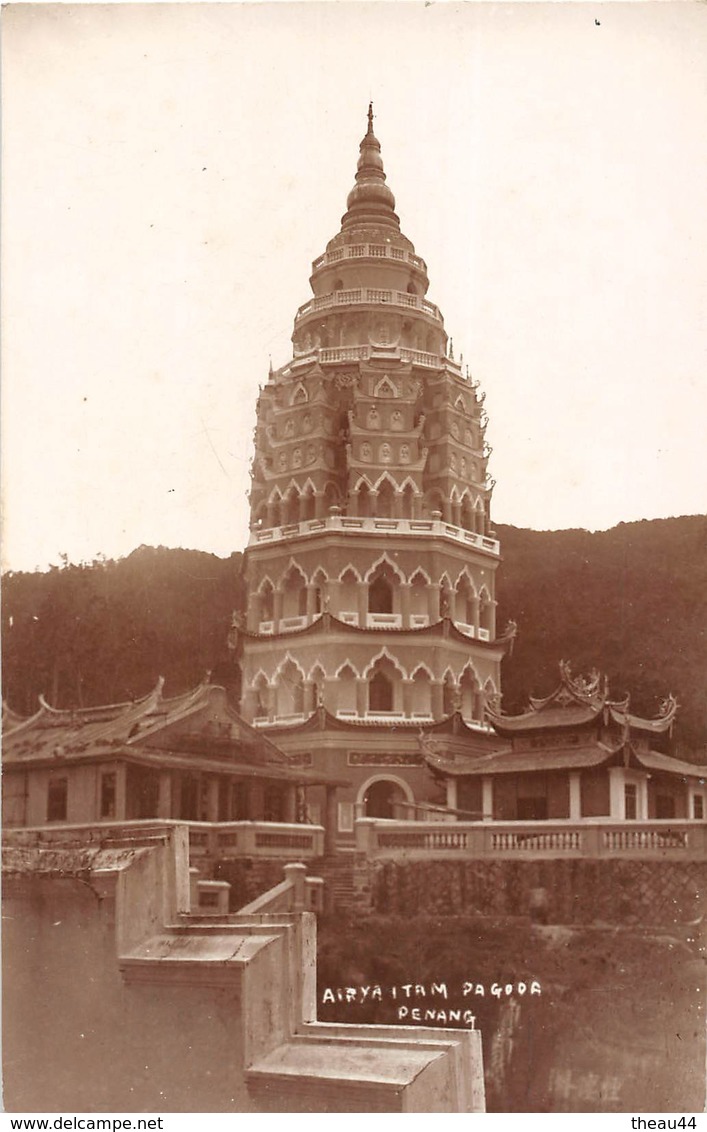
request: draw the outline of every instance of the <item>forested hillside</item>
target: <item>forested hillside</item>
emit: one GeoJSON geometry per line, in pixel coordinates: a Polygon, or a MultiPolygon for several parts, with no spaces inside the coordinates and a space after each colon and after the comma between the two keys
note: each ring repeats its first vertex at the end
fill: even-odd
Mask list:
{"type": "MultiPolygon", "coordinates": [[[[619,525],[610,531],[593,533],[580,530],[538,532],[497,525],[503,553],[497,588],[499,629],[511,618],[520,626],[513,652],[503,664],[504,709],[511,712],[524,707],[529,693],[546,694],[556,685],[558,660],[569,659],[576,673],[596,667],[609,676],[612,693],[632,692],[632,709],[654,715],[660,700],[672,690],[681,702],[678,732],[683,753],[707,761],[707,517],[696,516],[619,525]]],[[[168,694],[175,694],[197,683],[206,671],[216,669],[227,659],[226,639],[233,609],[244,607],[240,553],[225,559],[197,551],[142,547],[124,559],[77,566],[67,563],[46,573],[9,573],[3,580],[3,666],[5,699],[20,713],[32,712],[40,691],[57,707],[115,701],[144,695],[160,674],[166,677],[168,694]]]]}
{"type": "Polygon", "coordinates": [[[233,609],[242,607],[241,553],[226,559],[194,550],[141,547],[125,558],[75,565],[67,563],[46,573],[10,573],[3,580],[3,695],[12,708],[24,714],[36,710],[38,693],[43,693],[52,705],[62,707],[124,701],[146,694],[161,674],[165,677],[167,694],[175,694],[194,686],[227,655],[226,639],[233,609]]]}
{"type": "Polygon", "coordinates": [[[528,693],[546,694],[556,685],[558,660],[568,659],[576,673],[596,667],[609,676],[611,692],[618,698],[630,691],[632,710],[653,715],[667,693],[673,691],[681,705],[678,732],[681,742],[707,758],[707,516],[696,516],[622,524],[608,531],[591,533],[581,530],[539,532],[497,525],[503,556],[497,588],[499,628],[511,617],[520,627],[513,653],[503,665],[504,710],[515,711],[526,705],[528,693]]]}

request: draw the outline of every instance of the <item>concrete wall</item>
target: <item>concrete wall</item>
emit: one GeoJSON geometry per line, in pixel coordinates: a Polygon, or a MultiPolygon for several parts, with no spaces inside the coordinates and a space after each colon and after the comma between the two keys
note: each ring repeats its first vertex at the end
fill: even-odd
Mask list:
{"type": "Polygon", "coordinates": [[[473,1032],[390,1029],[382,1040],[363,1027],[347,1026],[341,1034],[316,1022],[316,928],[313,913],[302,912],[302,865],[288,872],[294,903],[272,914],[252,907],[226,919],[189,914],[188,831],[181,826],[122,826],[82,832],[68,829],[8,832],[3,864],[4,1102],[8,1111],[151,1112],[291,1112],[294,1097],[302,1112],[343,1112],[355,1092],[359,1111],[484,1111],[480,1036],[473,1032]]]}
{"type": "MultiPolygon", "coordinates": [[[[3,1014],[4,1104],[9,1111],[251,1111],[243,1076],[233,1069],[244,1061],[239,981],[181,979],[179,986],[126,981],[121,977],[117,952],[126,952],[151,936],[184,905],[184,892],[177,897],[169,867],[150,847],[131,851],[130,868],[104,868],[100,849],[54,850],[54,871],[38,870],[36,854],[3,878],[3,1014]]],[[[269,956],[263,983],[276,988],[278,969],[287,970],[282,957],[269,956]]],[[[272,1043],[281,1037],[273,1021],[277,1012],[264,1010],[261,1022],[273,1026],[272,1043]]],[[[267,1045],[267,1036],[259,1035],[257,1043],[267,1045]]]]}
{"type": "Polygon", "coordinates": [[[242,1059],[238,990],[185,984],[176,995],[173,988],[123,984],[116,960],[114,933],[115,900],[103,898],[81,880],[36,879],[5,882],[6,915],[3,946],[4,976],[4,1103],[9,1111],[222,1111],[235,1108],[250,1112],[247,1094],[241,1077],[239,1095],[234,1097],[233,1063],[242,1059]]]}

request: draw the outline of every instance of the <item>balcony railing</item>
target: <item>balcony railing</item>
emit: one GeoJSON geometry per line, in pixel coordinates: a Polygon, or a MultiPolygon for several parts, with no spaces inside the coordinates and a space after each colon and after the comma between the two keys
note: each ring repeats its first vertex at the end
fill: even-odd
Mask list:
{"type": "Polygon", "coordinates": [[[707,857],[707,822],[686,820],[618,821],[611,819],[564,820],[536,822],[453,822],[434,816],[430,821],[404,821],[363,818],[355,821],[356,849],[372,857],[461,856],[472,859],[505,857],[516,859],[569,857],[618,858],[701,859],[707,857]]]}
{"type": "Polygon", "coordinates": [[[351,244],[323,254],[313,261],[312,266],[313,272],[324,266],[340,262],[345,259],[376,258],[374,259],[386,258],[408,263],[424,271],[427,270],[425,261],[420,257],[406,249],[396,248],[383,244],[351,244]]]}
{"type": "Polygon", "coordinates": [[[436,305],[416,295],[398,291],[367,288],[359,288],[351,290],[341,290],[313,298],[299,308],[295,317],[295,325],[308,315],[336,307],[363,304],[372,305],[385,304],[389,306],[419,310],[441,323],[443,318],[436,305]]]}
{"type": "Polygon", "coordinates": [[[300,367],[318,361],[323,364],[330,364],[368,360],[372,357],[379,357],[383,360],[402,360],[424,368],[439,370],[447,369],[460,378],[464,378],[460,364],[454,360],[442,355],[396,346],[353,345],[349,346],[307,349],[302,353],[297,353],[295,357],[288,365],[278,372],[281,376],[286,377],[297,372],[300,367]]]}
{"type": "Polygon", "coordinates": [[[439,520],[429,519],[386,518],[334,515],[286,525],[263,529],[252,529],[248,545],[276,542],[291,538],[327,531],[355,531],[363,533],[394,534],[412,534],[422,537],[445,537],[497,556],[501,550],[497,540],[439,520]]]}
{"type": "Polygon", "coordinates": [[[190,857],[197,860],[206,856],[223,859],[247,857],[288,858],[315,858],[323,855],[324,843],[324,828],[319,826],[291,823],[282,823],[251,821],[225,823],[187,822],[189,833],[190,857]]]}
{"type": "Polygon", "coordinates": [[[236,857],[315,858],[322,855],[324,844],[324,828],[318,825],[256,821],[217,823],[167,819],[135,819],[122,821],[109,820],[77,824],[20,828],[11,830],[14,844],[25,844],[49,848],[53,846],[114,847],[142,841],[147,837],[163,835],[166,829],[176,826],[187,827],[191,860],[207,856],[229,858],[236,857]]]}

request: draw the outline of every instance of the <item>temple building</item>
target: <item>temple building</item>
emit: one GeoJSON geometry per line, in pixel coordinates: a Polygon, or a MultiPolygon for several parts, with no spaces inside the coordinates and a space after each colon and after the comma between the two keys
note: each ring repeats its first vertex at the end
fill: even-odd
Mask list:
{"type": "Polygon", "coordinates": [[[584,678],[573,678],[568,663],[560,664],[560,682],[552,694],[544,698],[531,698],[527,711],[510,717],[488,706],[487,715],[503,745],[493,755],[480,758],[471,755],[452,727],[443,725],[422,741],[427,766],[446,783],[447,803],[460,819],[514,821],[608,818],[616,820],[705,819],[707,792],[704,767],[685,762],[672,755],[672,734],[677,704],[672,695],[665,700],[656,719],[644,719],[630,712],[628,696],[619,702],[610,700],[607,681],[596,673],[584,678]]]}
{"type": "Polygon", "coordinates": [[[497,633],[494,582],[500,547],[490,527],[489,506],[493,484],[488,475],[484,395],[453,355],[439,308],[428,297],[427,265],[401,230],[369,109],[355,180],[339,230],[311,267],[312,297],[295,312],[292,360],[271,373],[258,398],[251,494],[251,533],[245,559],[248,600],[246,617],[234,624],[232,644],[242,672],[241,715],[318,773],[346,775],[352,786],[339,796],[339,833],[352,835],[354,815],[392,816],[397,806],[441,797],[422,757],[417,734],[441,720],[458,715],[470,753],[485,754],[494,747],[486,709],[500,697],[500,663],[510,636],[497,633]]]}
{"type": "Polygon", "coordinates": [[[229,705],[225,689],[205,682],[184,695],[165,698],[161,679],[149,694],[136,702],[58,711],[41,698],[38,712],[25,719],[5,709],[3,720],[3,775],[2,814],[4,827],[32,827],[63,823],[76,825],[155,819],[172,819],[199,822],[245,822],[296,823],[305,819],[308,789],[324,790],[331,815],[338,781],[302,768],[261,733],[246,724],[229,705]]]}

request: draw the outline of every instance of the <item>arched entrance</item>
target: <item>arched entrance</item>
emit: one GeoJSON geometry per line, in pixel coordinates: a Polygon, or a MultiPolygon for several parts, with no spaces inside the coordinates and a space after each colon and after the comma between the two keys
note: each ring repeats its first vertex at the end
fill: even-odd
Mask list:
{"type": "Polygon", "coordinates": [[[394,778],[380,777],[370,781],[362,787],[359,798],[363,805],[363,816],[375,818],[392,819],[396,817],[396,807],[402,803],[413,803],[413,796],[406,783],[394,778]]]}

